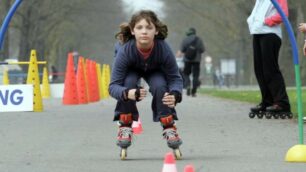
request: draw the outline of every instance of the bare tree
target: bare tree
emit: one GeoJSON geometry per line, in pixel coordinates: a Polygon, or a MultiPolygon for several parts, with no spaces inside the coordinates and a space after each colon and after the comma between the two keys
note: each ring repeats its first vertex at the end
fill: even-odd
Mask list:
{"type": "MultiPolygon", "coordinates": [[[[19,18],[15,21],[16,27],[20,30],[20,34],[19,61],[27,61],[29,58],[29,54],[31,49],[36,49],[38,53],[38,60],[49,60],[44,57],[51,53],[52,43],[53,45],[56,41],[60,46],[62,42],[58,40],[59,39],[48,35],[54,35],[61,38],[63,40],[67,40],[64,34],[60,35],[56,33],[60,27],[62,31],[63,30],[70,30],[68,26],[67,28],[61,26],[65,23],[70,22],[70,17],[75,11],[75,7],[81,4],[87,2],[80,0],[72,1],[50,0],[29,0],[25,1],[22,7],[18,13],[19,18]]],[[[25,66],[22,69],[27,70],[25,66]]],[[[64,31],[60,32],[64,33],[64,31]]]]}
{"type": "MultiPolygon", "coordinates": [[[[7,31],[5,35],[4,41],[3,42],[2,49],[0,51],[0,61],[2,61],[7,58],[9,57],[9,32],[7,31]]],[[[11,2],[11,0],[4,0],[0,2],[0,8],[1,6],[0,10],[2,13],[1,12],[0,16],[3,16],[2,20],[3,21],[10,8],[11,2]]],[[[2,23],[4,22],[0,22],[2,23]]]]}
{"type": "MultiPolygon", "coordinates": [[[[19,7],[18,12],[14,17],[11,26],[19,30],[20,34],[19,55],[19,60],[25,61],[29,59],[29,54],[31,49],[37,49],[39,60],[46,60],[51,64],[55,64],[64,69],[66,61],[67,52],[77,50],[83,55],[104,63],[111,63],[113,59],[113,43],[115,42],[114,35],[119,24],[127,19],[125,15],[119,1],[97,0],[76,0],[72,1],[52,0],[27,0],[19,7]]],[[[209,55],[213,57],[213,63],[217,66],[221,58],[235,58],[237,62],[238,72],[237,78],[239,84],[255,84],[256,81],[254,75],[253,68],[251,35],[249,33],[246,21],[254,5],[255,0],[238,0],[232,1],[226,0],[222,1],[210,0],[169,0],[164,2],[166,5],[166,16],[164,22],[168,25],[170,32],[168,40],[174,50],[178,49],[181,41],[187,28],[191,26],[196,27],[198,33],[204,40],[209,55]]],[[[287,70],[287,66],[292,66],[292,57],[290,45],[287,36],[284,34],[283,44],[280,59],[280,63],[283,73],[288,80],[288,85],[294,84],[292,75],[293,75],[291,67],[287,70]]],[[[306,0],[297,0],[295,1],[289,1],[290,15],[290,19],[296,32],[296,24],[306,20],[306,0]]],[[[306,79],[306,60],[302,57],[301,66],[303,79],[306,79]]],[[[4,0],[0,2],[0,15],[3,16],[4,3],[10,0],[4,0]]],[[[296,33],[299,45],[302,44],[303,38],[302,34],[296,33]]]]}

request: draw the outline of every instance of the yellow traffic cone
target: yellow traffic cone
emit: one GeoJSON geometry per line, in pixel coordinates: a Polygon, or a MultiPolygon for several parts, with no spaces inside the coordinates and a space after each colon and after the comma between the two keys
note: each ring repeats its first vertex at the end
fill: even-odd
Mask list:
{"type": "Polygon", "coordinates": [[[102,83],[102,79],[101,70],[101,66],[98,62],[96,65],[97,71],[98,83],[99,93],[100,101],[103,97],[103,93],[101,92],[103,91],[102,88],[103,90],[102,83]]]}
{"type": "Polygon", "coordinates": [[[109,92],[108,89],[109,91],[110,77],[110,66],[108,65],[106,65],[106,95],[107,99],[109,96],[109,92]]]}
{"type": "Polygon", "coordinates": [[[43,69],[42,89],[41,92],[42,90],[42,98],[50,98],[50,88],[47,69],[45,66],[43,69]]]}
{"type": "Polygon", "coordinates": [[[103,64],[102,71],[102,98],[104,99],[108,97],[108,90],[107,81],[106,66],[107,65],[103,64]]]}
{"type": "Polygon", "coordinates": [[[8,70],[6,70],[8,69],[4,70],[3,77],[3,85],[9,85],[9,79],[8,74],[8,70]]]}
{"type": "Polygon", "coordinates": [[[28,70],[27,83],[33,85],[33,111],[35,112],[39,112],[43,111],[43,106],[40,87],[40,82],[38,68],[36,52],[36,50],[31,50],[30,62],[28,70]]]}

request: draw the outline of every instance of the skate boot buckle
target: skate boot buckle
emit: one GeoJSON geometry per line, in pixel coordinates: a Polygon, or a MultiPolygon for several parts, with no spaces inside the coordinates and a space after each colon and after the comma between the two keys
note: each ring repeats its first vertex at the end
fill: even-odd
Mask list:
{"type": "Polygon", "coordinates": [[[167,141],[168,146],[173,149],[177,149],[182,143],[182,141],[179,137],[177,132],[175,128],[166,128],[168,129],[164,129],[163,134],[164,139],[168,140],[167,141]]]}
{"type": "Polygon", "coordinates": [[[120,127],[119,129],[117,141],[117,145],[123,148],[126,148],[130,146],[131,145],[132,135],[133,132],[131,127],[120,127]]]}

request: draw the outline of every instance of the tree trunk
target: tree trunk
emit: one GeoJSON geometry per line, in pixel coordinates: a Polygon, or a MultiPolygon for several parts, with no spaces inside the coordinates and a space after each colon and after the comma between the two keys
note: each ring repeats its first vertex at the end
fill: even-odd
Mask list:
{"type": "MultiPolygon", "coordinates": [[[[282,44],[279,56],[279,60],[280,68],[284,77],[285,81],[286,81],[286,85],[290,86],[295,85],[295,77],[293,59],[292,47],[291,45],[287,31],[285,27],[283,27],[283,33],[282,44]]],[[[298,26],[297,19],[297,8],[295,8],[295,5],[291,5],[291,8],[289,8],[289,20],[291,23],[294,32],[295,38],[297,35],[297,24],[298,26]]]]}
{"type": "MultiPolygon", "coordinates": [[[[30,54],[29,37],[29,31],[30,27],[28,22],[25,20],[20,21],[22,22],[21,26],[23,26],[23,30],[22,28],[20,36],[19,51],[19,55],[18,60],[21,61],[29,61],[30,54]]],[[[23,72],[27,73],[28,67],[28,65],[21,65],[23,72]]]]}
{"type": "MultiPolygon", "coordinates": [[[[3,41],[2,50],[0,52],[0,61],[4,61],[2,60],[9,58],[9,28],[8,28],[3,41]]],[[[5,18],[10,8],[10,0],[4,0],[4,15],[3,15],[5,18]]]]}

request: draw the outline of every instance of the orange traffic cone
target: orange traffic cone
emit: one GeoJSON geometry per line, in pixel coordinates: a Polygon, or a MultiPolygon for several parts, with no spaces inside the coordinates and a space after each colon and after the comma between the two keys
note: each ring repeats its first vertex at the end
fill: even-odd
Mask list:
{"type": "Polygon", "coordinates": [[[142,125],[139,117],[138,120],[139,121],[133,121],[132,125],[133,133],[133,134],[137,134],[135,135],[140,134],[144,131],[143,130],[142,125]]]}
{"type": "Polygon", "coordinates": [[[78,104],[77,87],[76,82],[76,78],[74,68],[73,57],[72,53],[69,53],[66,67],[65,82],[64,87],[63,104],[66,105],[71,105],[78,104]]]}
{"type": "Polygon", "coordinates": [[[184,169],[184,172],[195,172],[194,167],[191,165],[186,165],[184,169]]]}
{"type": "Polygon", "coordinates": [[[97,102],[98,101],[100,100],[99,93],[98,78],[97,72],[96,63],[95,61],[91,61],[91,67],[90,67],[92,79],[91,78],[92,83],[93,91],[92,89],[93,93],[93,101],[97,102]]]}
{"type": "Polygon", "coordinates": [[[81,104],[86,104],[88,103],[87,90],[86,80],[85,76],[84,65],[84,59],[81,55],[79,58],[78,64],[77,77],[77,87],[78,103],[81,104]]]}
{"type": "Polygon", "coordinates": [[[88,95],[88,102],[93,102],[93,95],[92,91],[93,87],[92,89],[91,78],[92,80],[90,69],[90,65],[91,67],[90,63],[91,63],[89,59],[86,59],[86,72],[87,82],[88,80],[87,84],[88,88],[88,93],[87,91],[88,95]]]}
{"type": "Polygon", "coordinates": [[[172,152],[170,152],[166,154],[164,159],[164,163],[163,167],[162,172],[177,172],[176,163],[175,165],[175,160],[174,156],[172,152]]]}

